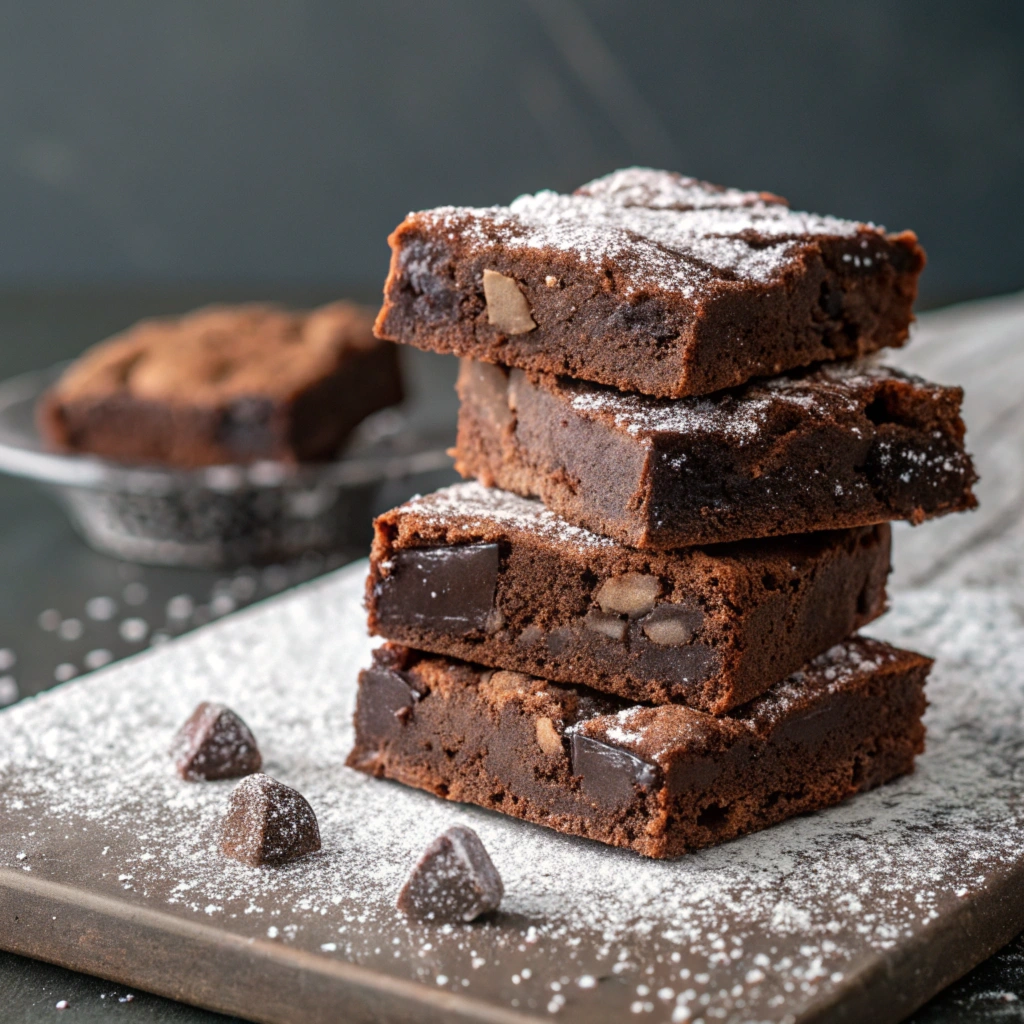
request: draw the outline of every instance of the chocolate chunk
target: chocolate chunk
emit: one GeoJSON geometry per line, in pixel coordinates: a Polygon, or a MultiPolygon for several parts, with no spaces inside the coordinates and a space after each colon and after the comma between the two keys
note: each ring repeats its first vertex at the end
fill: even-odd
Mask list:
{"type": "Polygon", "coordinates": [[[489,323],[503,333],[509,335],[525,334],[537,328],[537,324],[532,318],[529,304],[515,280],[492,270],[483,270],[483,284],[489,323]]]}
{"type": "Polygon", "coordinates": [[[321,845],[318,824],[312,808],[301,794],[264,774],[258,773],[241,781],[231,793],[227,815],[224,821],[221,842],[221,851],[226,856],[252,866],[279,865],[319,850],[321,845]]]}
{"type": "Polygon", "coordinates": [[[429,845],[402,888],[397,899],[397,908],[408,916],[423,920],[471,922],[482,914],[498,909],[503,893],[503,883],[479,837],[472,829],[464,826],[454,826],[443,833],[429,845]]]}
{"type": "Polygon", "coordinates": [[[438,629],[457,635],[486,631],[491,621],[499,568],[499,548],[497,544],[482,543],[447,547],[405,549],[395,554],[389,574],[380,579],[375,597],[377,616],[382,624],[411,622],[423,628],[438,629]]]}
{"type": "Polygon", "coordinates": [[[255,738],[243,720],[229,708],[219,703],[201,702],[176,735],[170,751],[179,775],[187,781],[213,780],[245,776],[259,771],[262,761],[255,738]]]}
{"type": "Polygon", "coordinates": [[[376,663],[372,668],[365,670],[365,683],[360,689],[356,712],[356,724],[361,735],[381,740],[389,736],[399,724],[407,719],[420,695],[406,681],[398,671],[376,663]]]}
{"type": "Polygon", "coordinates": [[[702,625],[704,616],[700,610],[668,603],[660,605],[642,619],[641,624],[645,636],[654,643],[663,646],[678,646],[689,643],[695,633],[702,625]]]}
{"type": "Polygon", "coordinates": [[[648,676],[671,684],[696,683],[710,678],[721,670],[722,660],[720,655],[714,648],[702,643],[694,642],[677,646],[666,645],[650,641],[642,621],[631,625],[629,641],[631,655],[635,657],[638,670],[648,676]]]}
{"type": "Polygon", "coordinates": [[[583,795],[597,805],[614,810],[620,810],[630,805],[636,798],[638,789],[649,790],[659,778],[658,768],[625,750],[574,731],[571,735],[571,757],[573,774],[581,777],[583,795]]]}

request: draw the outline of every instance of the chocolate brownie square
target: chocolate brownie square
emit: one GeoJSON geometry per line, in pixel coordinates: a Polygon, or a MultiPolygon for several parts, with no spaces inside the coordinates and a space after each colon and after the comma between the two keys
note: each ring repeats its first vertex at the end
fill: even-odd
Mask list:
{"type": "Polygon", "coordinates": [[[121,334],[93,347],[73,363],[41,400],[38,419],[43,435],[54,448],[130,462],[188,467],[270,460],[301,462],[331,459],[357,424],[372,412],[401,401],[402,392],[395,346],[373,338],[371,312],[348,302],[339,302],[307,312],[294,312],[263,304],[210,307],[183,316],[142,321],[121,334]]]}
{"type": "Polygon", "coordinates": [[[527,496],[539,496],[547,506],[575,524],[637,548],[665,550],[692,545],[866,525],[899,518],[918,523],[930,517],[973,508],[977,503],[970,487],[977,478],[964,446],[964,426],[959,414],[963,390],[934,384],[884,368],[841,362],[757,382],[718,395],[665,400],[624,393],[589,383],[464,360],[457,385],[461,401],[455,467],[465,476],[527,496]]]}
{"type": "Polygon", "coordinates": [[[376,328],[379,337],[531,371],[558,374],[661,397],[704,394],[820,361],[851,358],[906,342],[924,254],[912,232],[890,234],[873,225],[789,210],[786,201],[768,193],[731,190],[664,171],[632,168],[597,179],[568,196],[548,191],[520,197],[508,207],[447,207],[410,214],[389,238],[393,255],[376,328]]]}
{"type": "Polygon", "coordinates": [[[565,683],[582,684],[635,701],[684,703],[718,715],[750,700],[884,611],[890,551],[888,524],[668,552],[642,552],[573,526],[537,502],[473,482],[452,486],[394,509],[376,519],[367,590],[370,632],[412,647],[565,683]]]}
{"type": "Polygon", "coordinates": [[[389,644],[375,653],[372,667],[361,672],[355,717],[356,741],[348,765],[372,775],[390,778],[452,800],[473,803],[564,832],[631,849],[650,857],[670,857],[756,831],[799,813],[825,807],[911,771],[924,742],[925,682],[931,659],[856,636],[829,650],[752,702],[719,718],[675,703],[653,707],[628,703],[581,687],[566,687],[515,672],[491,670],[389,644]]]}

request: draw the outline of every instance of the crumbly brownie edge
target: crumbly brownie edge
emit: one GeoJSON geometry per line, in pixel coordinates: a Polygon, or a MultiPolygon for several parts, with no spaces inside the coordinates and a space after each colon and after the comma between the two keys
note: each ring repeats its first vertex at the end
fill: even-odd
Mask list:
{"type": "MultiPolygon", "coordinates": [[[[896,376],[891,384],[879,385],[879,402],[894,407],[844,412],[840,421],[795,430],[781,415],[777,438],[765,428],[750,431],[741,446],[727,436],[702,435],[695,450],[685,431],[645,429],[617,423],[615,413],[601,411],[613,393],[582,382],[511,371],[503,412],[493,380],[481,388],[480,380],[506,373],[500,368],[464,359],[458,380],[460,407],[454,466],[462,475],[530,497],[536,497],[568,520],[636,548],[668,550],[691,545],[858,526],[903,518],[915,524],[933,517],[976,507],[972,486],[978,477],[963,446],[964,426],[959,414],[962,391],[896,376]]],[[[655,402],[638,396],[621,396],[624,401],[655,402]]]]}
{"type": "MultiPolygon", "coordinates": [[[[566,683],[581,684],[628,699],[654,703],[681,702],[717,715],[748,701],[885,611],[891,533],[887,525],[672,553],[642,552],[608,542],[582,543],[568,524],[541,532],[531,502],[464,483],[401,506],[377,518],[366,589],[370,633],[416,648],[566,683]],[[617,613],[601,605],[601,587],[612,580],[658,585],[652,609],[617,613]],[[488,547],[495,548],[491,562],[480,558],[488,547]],[[423,589],[433,596],[421,609],[423,589]],[[498,504],[498,513],[489,513],[487,501],[498,504]]],[[[542,513],[545,524],[558,518],[542,513]]]]}
{"type": "MultiPolygon", "coordinates": [[[[376,653],[374,667],[361,673],[356,715],[356,744],[348,759],[349,766],[374,776],[392,779],[454,801],[469,802],[563,832],[633,849],[652,858],[672,857],[770,826],[796,814],[826,807],[913,770],[914,759],[924,748],[924,684],[931,662],[922,656],[875,644],[889,652],[884,664],[860,671],[847,685],[771,717],[771,709],[716,718],[680,707],[607,709],[570,735],[564,724],[588,698],[586,688],[566,688],[506,672],[491,673],[455,660],[424,656],[392,644],[376,653]],[[682,725],[667,721],[678,747],[669,757],[643,759],[622,744],[620,724],[637,715],[682,718],[682,725]],[[596,744],[576,748],[576,737],[588,729],[596,744]],[[586,756],[583,776],[570,761],[586,756]]],[[[748,707],[775,700],[771,692],[748,707]]]]}
{"type": "Polygon", "coordinates": [[[889,259],[877,262],[875,274],[851,263],[851,240],[817,238],[802,245],[799,261],[777,280],[756,287],[722,279],[700,303],[652,287],[639,296],[624,296],[616,291],[614,271],[597,273],[577,264],[566,253],[553,250],[514,252],[493,244],[466,241],[438,228],[428,213],[411,215],[389,237],[393,255],[375,328],[377,336],[432,351],[459,355],[531,371],[565,375],[660,397],[706,394],[823,360],[847,359],[906,344],[924,254],[911,231],[889,236],[865,229],[873,247],[886,249],[889,259]],[[525,334],[505,334],[489,323],[482,281],[485,268],[515,280],[538,327],[525,334]]]}

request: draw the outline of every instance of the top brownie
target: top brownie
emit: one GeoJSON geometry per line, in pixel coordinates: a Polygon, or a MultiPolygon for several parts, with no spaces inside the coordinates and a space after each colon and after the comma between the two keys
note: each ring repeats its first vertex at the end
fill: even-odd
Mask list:
{"type": "Polygon", "coordinates": [[[379,337],[513,367],[562,375],[661,397],[704,394],[820,361],[857,357],[906,340],[924,254],[912,232],[890,234],[873,225],[789,210],[785,200],[771,194],[727,189],[668,172],[633,168],[602,177],[567,196],[548,191],[520,197],[508,207],[445,207],[409,215],[390,237],[392,261],[375,330],[379,337]]]}
{"type": "Polygon", "coordinates": [[[401,400],[402,393],[395,347],[372,336],[372,312],[353,303],[337,302],[308,312],[290,311],[264,304],[208,307],[180,317],[145,320],[91,349],[73,363],[42,399],[38,412],[39,428],[53,447],[126,461],[189,467],[270,459],[297,462],[331,458],[355,426],[370,413],[401,400]]]}

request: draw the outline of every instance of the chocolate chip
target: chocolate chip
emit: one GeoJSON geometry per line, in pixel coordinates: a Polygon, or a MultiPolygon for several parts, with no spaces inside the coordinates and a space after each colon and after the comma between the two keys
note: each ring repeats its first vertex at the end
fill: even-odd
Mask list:
{"type": "Polygon", "coordinates": [[[721,657],[716,649],[704,643],[692,642],[678,646],[665,645],[654,642],[648,638],[644,629],[644,620],[630,624],[629,644],[631,654],[637,659],[637,669],[645,675],[669,684],[695,684],[710,678],[721,670],[721,657]]]}
{"type": "Polygon", "coordinates": [[[470,922],[482,914],[498,909],[503,894],[502,881],[479,837],[471,828],[455,825],[443,833],[429,845],[405,883],[397,899],[397,908],[406,915],[423,920],[470,922]]]}
{"type": "Polygon", "coordinates": [[[658,779],[658,769],[630,752],[575,731],[571,738],[573,773],[581,777],[584,794],[603,806],[614,808],[625,807],[636,799],[638,789],[644,791],[651,789],[658,779]]]}
{"type": "Polygon", "coordinates": [[[372,667],[361,672],[356,711],[356,727],[359,734],[373,740],[381,741],[390,736],[398,726],[405,724],[420,696],[406,681],[398,671],[375,663],[372,667]]]}
{"type": "Polygon", "coordinates": [[[570,745],[573,774],[580,777],[583,795],[594,803],[610,810],[623,810],[637,798],[637,791],[649,790],[660,776],[657,767],[623,749],[585,735],[578,731],[572,731],[570,745]]]}
{"type": "Polygon", "coordinates": [[[653,609],[661,588],[660,580],[656,577],[641,573],[631,572],[606,580],[594,595],[603,612],[625,614],[632,618],[639,618],[653,609]]]}
{"type": "Polygon", "coordinates": [[[237,785],[230,795],[228,812],[223,824],[221,850],[224,855],[252,866],[279,865],[319,850],[321,845],[317,821],[311,806],[300,793],[260,772],[248,777],[237,785]]]}
{"type": "Polygon", "coordinates": [[[377,582],[375,594],[377,616],[382,625],[407,626],[411,625],[458,636],[485,630],[496,621],[493,614],[500,560],[498,545],[485,543],[444,547],[404,549],[393,554],[390,572],[377,582]]]}
{"type": "Polygon", "coordinates": [[[535,727],[537,742],[544,754],[551,756],[563,754],[562,739],[552,720],[546,716],[537,718],[535,727]]]}
{"type": "Polygon", "coordinates": [[[483,272],[483,287],[487,308],[488,322],[504,334],[515,335],[527,333],[535,329],[537,325],[531,314],[530,306],[515,280],[492,270],[486,269],[483,272]]]}
{"type": "Polygon", "coordinates": [[[644,633],[652,642],[662,646],[679,646],[689,643],[703,622],[704,615],[699,609],[685,607],[681,605],[664,603],[658,606],[640,621],[644,633]]]}
{"type": "Polygon", "coordinates": [[[617,614],[605,612],[593,609],[586,614],[584,621],[587,628],[616,641],[623,641],[625,637],[628,623],[617,614]]]}
{"type": "Polygon", "coordinates": [[[175,736],[170,752],[179,775],[187,781],[211,780],[241,777],[259,771],[262,761],[255,738],[243,720],[227,706],[218,703],[201,702],[175,736]]]}

